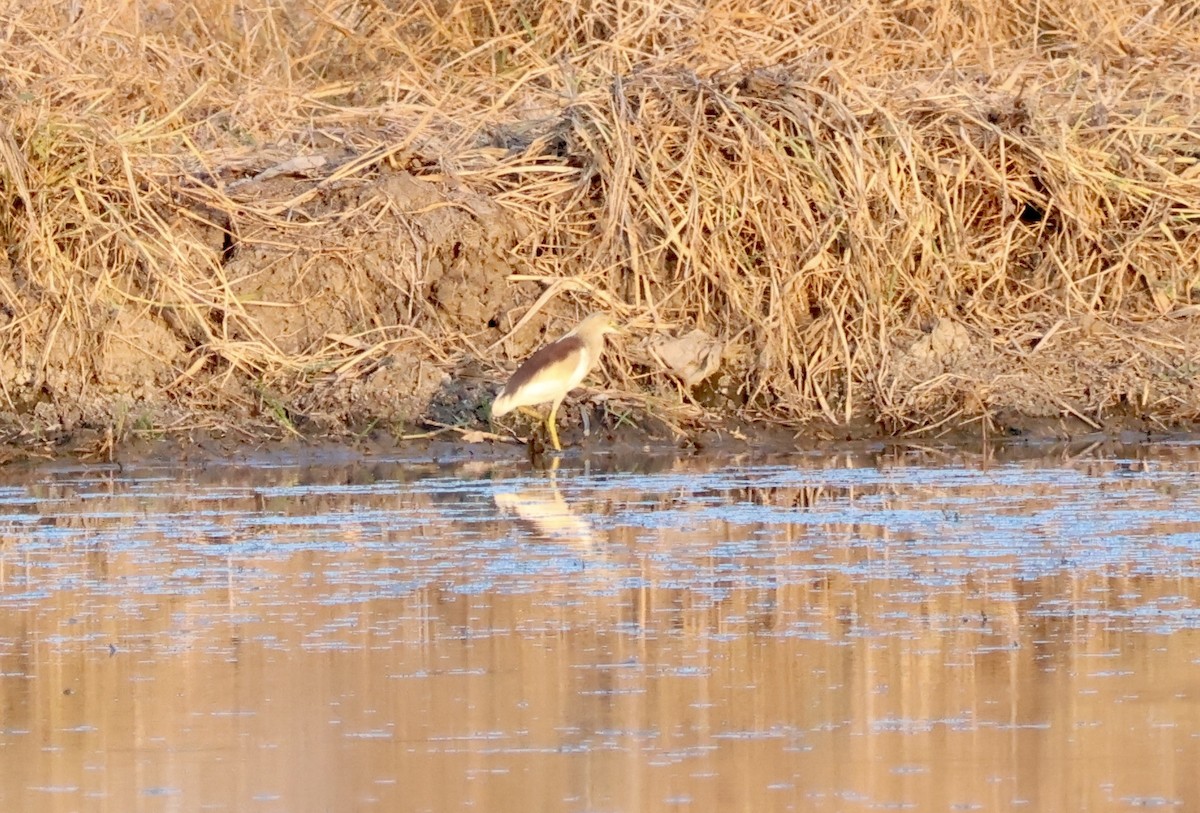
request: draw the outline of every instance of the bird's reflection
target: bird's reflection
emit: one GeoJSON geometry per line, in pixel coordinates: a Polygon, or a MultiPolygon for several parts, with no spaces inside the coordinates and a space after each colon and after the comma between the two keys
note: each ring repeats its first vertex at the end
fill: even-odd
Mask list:
{"type": "Polygon", "coordinates": [[[557,486],[557,457],[544,484],[529,485],[513,490],[504,489],[502,480],[495,485],[493,492],[494,503],[502,511],[515,514],[519,522],[527,528],[531,537],[548,542],[570,545],[594,555],[602,555],[601,547],[588,520],[574,512],[557,486]]]}

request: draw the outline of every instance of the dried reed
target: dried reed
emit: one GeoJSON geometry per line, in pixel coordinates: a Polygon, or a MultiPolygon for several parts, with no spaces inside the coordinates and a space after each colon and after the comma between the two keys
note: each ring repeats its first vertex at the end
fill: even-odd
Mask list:
{"type": "MultiPolygon", "coordinates": [[[[531,308],[538,323],[600,304],[617,309],[637,334],[702,328],[727,342],[722,378],[700,402],[780,423],[882,421],[889,430],[1001,423],[1006,412],[1072,417],[1098,426],[1117,409],[1154,421],[1194,421],[1200,410],[1194,379],[1200,261],[1200,1],[1171,2],[803,2],[418,2],[402,4],[333,0],[111,5],[83,0],[52,10],[26,1],[0,10],[0,185],[9,204],[0,218],[9,262],[0,266],[0,393],[7,423],[26,433],[48,426],[110,426],[117,401],[242,419],[321,412],[336,422],[397,409],[393,398],[367,381],[398,350],[446,374],[482,355],[485,367],[525,348],[502,340],[531,308]],[[512,278],[483,296],[483,271],[508,263],[512,278]],[[399,175],[417,182],[402,196],[386,183],[399,175]]],[[[610,389],[697,421],[696,408],[636,340],[610,368],[610,389]]],[[[415,390],[430,396],[445,379],[419,372],[415,390]]]]}

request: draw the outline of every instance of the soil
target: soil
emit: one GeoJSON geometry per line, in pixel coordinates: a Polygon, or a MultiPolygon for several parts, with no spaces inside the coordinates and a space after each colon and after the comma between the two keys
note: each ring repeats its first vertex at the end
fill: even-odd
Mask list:
{"type": "MultiPolygon", "coordinates": [[[[572,324],[591,303],[562,296],[540,304],[541,284],[509,278],[530,271],[519,247],[527,235],[492,200],[462,188],[393,171],[323,186],[305,178],[278,177],[258,183],[253,195],[263,202],[300,201],[279,218],[202,226],[180,222],[181,250],[208,252],[227,282],[224,304],[191,308],[144,304],[157,300],[128,280],[127,297],[106,302],[90,317],[95,329],[79,330],[46,308],[32,308],[35,342],[0,346],[4,412],[0,413],[0,461],[64,454],[111,460],[152,443],[226,456],[267,443],[336,443],[377,451],[403,446],[421,453],[457,439],[465,453],[526,454],[520,444],[534,427],[519,418],[489,429],[487,408],[499,384],[522,358],[572,324]],[[527,325],[511,330],[536,305],[527,325]]],[[[648,444],[695,450],[736,443],[781,448],[914,436],[976,440],[1003,438],[1139,438],[1190,430],[1200,407],[1195,371],[1200,329],[1187,317],[1119,327],[1080,317],[1047,327],[1031,324],[1027,335],[987,335],[950,317],[891,341],[889,366],[880,371],[872,413],[791,427],[753,420],[756,405],[703,394],[736,393],[746,358],[732,359],[683,399],[676,383],[630,398],[583,388],[560,412],[559,428],[566,443],[607,443],[638,450],[648,444]],[[585,413],[592,440],[583,441],[585,413]],[[686,403],[684,418],[670,405],[686,403]]],[[[23,280],[12,265],[0,264],[0,289],[29,304],[46,295],[23,280]]],[[[713,342],[706,337],[703,370],[711,369],[713,342]]]]}
{"type": "MultiPolygon", "coordinates": [[[[93,331],[74,333],[34,306],[44,293],[21,281],[10,266],[0,266],[0,289],[16,292],[16,300],[45,323],[26,333],[42,338],[40,346],[10,344],[0,348],[0,372],[8,408],[0,413],[0,433],[11,457],[109,443],[215,426],[236,425],[249,441],[272,437],[345,435],[383,422],[401,436],[427,419],[451,425],[485,413],[498,374],[493,361],[514,363],[544,341],[547,324],[571,318],[566,305],[550,306],[525,328],[512,334],[501,328],[527,310],[541,290],[537,285],[507,281],[515,266],[511,250],[521,231],[488,199],[395,172],[324,188],[274,227],[242,232],[236,222],[224,229],[180,223],[184,245],[200,246],[222,261],[229,306],[208,310],[201,323],[184,310],[111,302],[93,331]],[[461,336],[461,352],[448,358],[441,350],[448,335],[461,336]],[[498,355],[485,364],[476,353],[503,339],[498,355]]],[[[313,192],[312,182],[277,177],[255,190],[263,201],[290,200],[313,192]]]]}

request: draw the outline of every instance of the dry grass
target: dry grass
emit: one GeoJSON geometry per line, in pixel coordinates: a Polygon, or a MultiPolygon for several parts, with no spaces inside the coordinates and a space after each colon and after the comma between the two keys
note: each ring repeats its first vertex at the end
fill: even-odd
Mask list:
{"type": "MultiPolygon", "coordinates": [[[[108,425],[115,404],[173,406],[185,425],[194,415],[273,416],[290,427],[300,411],[349,420],[381,358],[401,354],[448,373],[479,357],[490,371],[537,339],[501,341],[531,307],[538,323],[606,304],[629,321],[635,338],[701,328],[727,342],[721,380],[694,395],[701,403],[787,424],[879,420],[893,430],[1000,421],[1007,411],[1070,416],[1098,425],[1116,408],[1166,422],[1200,416],[1194,329],[1200,272],[1200,2],[864,2],[423,2],[394,4],[348,0],[110,4],[83,0],[47,11],[42,3],[14,3],[0,14],[0,169],[8,266],[0,265],[0,403],[13,427],[108,425]],[[471,291],[482,263],[508,261],[510,294],[458,312],[445,291],[471,291]],[[378,191],[385,179],[406,172],[437,196],[408,202],[378,191]],[[268,270],[311,287],[263,286],[268,270]],[[464,250],[458,233],[467,221],[485,224],[464,250]],[[439,235],[434,213],[459,217],[439,235]]],[[[695,408],[636,338],[610,368],[610,387],[663,413],[695,408]]]]}

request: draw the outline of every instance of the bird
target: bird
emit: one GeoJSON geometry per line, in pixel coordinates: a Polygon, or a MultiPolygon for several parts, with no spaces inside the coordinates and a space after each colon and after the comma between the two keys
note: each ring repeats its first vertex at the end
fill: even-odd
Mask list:
{"type": "Polygon", "coordinates": [[[554,450],[561,451],[556,426],[557,410],[568,393],[582,382],[597,363],[604,348],[606,335],[618,332],[607,313],[598,312],[590,315],[562,337],[540,348],[519,366],[500,390],[492,404],[491,411],[492,417],[500,417],[516,409],[548,403],[553,403],[545,422],[554,450]]]}

